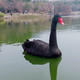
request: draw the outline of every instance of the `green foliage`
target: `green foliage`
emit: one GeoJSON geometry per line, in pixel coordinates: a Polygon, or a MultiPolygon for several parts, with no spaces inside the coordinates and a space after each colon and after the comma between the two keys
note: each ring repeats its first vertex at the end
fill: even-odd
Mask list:
{"type": "Polygon", "coordinates": [[[80,4],[80,1],[73,1],[73,4],[77,5],[80,4]]]}
{"type": "Polygon", "coordinates": [[[4,13],[1,13],[0,11],[0,17],[4,17],[4,13]]]}
{"type": "Polygon", "coordinates": [[[22,0],[25,2],[30,2],[32,0],[22,0]]]}
{"type": "Polygon", "coordinates": [[[5,26],[5,22],[4,21],[0,21],[0,27],[1,27],[5,26]]]}
{"type": "Polygon", "coordinates": [[[25,10],[25,8],[28,12],[41,13],[41,12],[48,13],[51,11],[52,11],[52,9],[53,5],[50,3],[46,3],[48,2],[44,3],[42,2],[34,3],[28,2],[30,3],[26,3],[23,9],[25,10]]]}
{"type": "Polygon", "coordinates": [[[7,0],[10,1],[14,1],[12,0],[7,0]]]}
{"type": "Polygon", "coordinates": [[[31,7],[31,3],[26,3],[25,8],[27,11],[30,11],[31,7]]]}
{"type": "Polygon", "coordinates": [[[55,1],[54,4],[56,5],[60,3],[63,3],[65,5],[79,5],[80,3],[80,1],[55,1]]]}
{"type": "Polygon", "coordinates": [[[64,1],[62,2],[66,5],[79,5],[80,3],[80,1],[64,1]]]}
{"type": "Polygon", "coordinates": [[[6,12],[5,11],[4,7],[0,7],[0,11],[2,12],[6,12]]]}

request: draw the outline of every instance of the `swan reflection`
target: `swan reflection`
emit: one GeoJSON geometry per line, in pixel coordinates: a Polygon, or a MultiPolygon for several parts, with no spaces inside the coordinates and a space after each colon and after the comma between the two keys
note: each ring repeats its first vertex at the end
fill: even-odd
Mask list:
{"type": "Polygon", "coordinates": [[[29,55],[24,52],[23,52],[25,60],[29,61],[31,64],[36,65],[45,65],[43,64],[49,63],[49,68],[50,72],[51,80],[57,80],[57,69],[59,64],[61,60],[61,57],[57,58],[52,58],[50,59],[46,58],[42,58],[35,56],[29,55]]]}

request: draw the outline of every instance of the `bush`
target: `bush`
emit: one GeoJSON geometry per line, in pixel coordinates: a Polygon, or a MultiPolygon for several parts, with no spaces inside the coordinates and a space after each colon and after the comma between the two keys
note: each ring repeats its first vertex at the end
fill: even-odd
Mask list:
{"type": "Polygon", "coordinates": [[[0,11],[0,17],[4,17],[4,13],[1,13],[0,11]]]}

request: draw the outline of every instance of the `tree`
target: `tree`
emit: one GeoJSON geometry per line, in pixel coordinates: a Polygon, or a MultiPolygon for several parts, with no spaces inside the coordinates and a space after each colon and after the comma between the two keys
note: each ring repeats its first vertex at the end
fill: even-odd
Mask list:
{"type": "Polygon", "coordinates": [[[71,11],[71,6],[69,5],[64,5],[63,2],[59,2],[58,4],[54,6],[54,10],[55,14],[68,15],[70,15],[71,11]]]}
{"type": "Polygon", "coordinates": [[[30,2],[32,0],[22,0],[25,2],[30,2]]]}

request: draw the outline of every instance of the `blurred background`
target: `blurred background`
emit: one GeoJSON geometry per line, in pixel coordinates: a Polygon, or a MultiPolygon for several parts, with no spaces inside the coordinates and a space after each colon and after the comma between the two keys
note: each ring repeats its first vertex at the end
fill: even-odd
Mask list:
{"type": "Polygon", "coordinates": [[[80,1],[78,0],[0,0],[0,12],[8,14],[6,13],[24,13],[22,14],[27,13],[37,13],[42,14],[40,13],[44,14],[42,13],[51,14],[56,14],[57,13],[65,16],[68,15],[76,15],[80,14],[80,1]]]}
{"type": "Polygon", "coordinates": [[[78,0],[0,0],[0,80],[80,80],[80,1],[78,0]],[[31,39],[29,40],[37,39],[42,40],[48,43],[49,43],[49,39],[51,27],[51,24],[52,18],[55,14],[59,14],[62,16],[63,22],[66,24],[63,26],[59,24],[57,26],[57,40],[60,51],[61,49],[62,55],[62,59],[44,59],[34,56],[25,55],[22,47],[22,45],[26,39],[31,39]]]}

